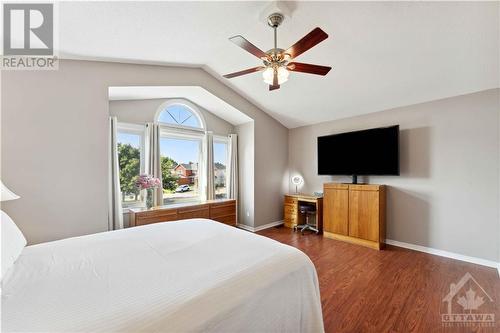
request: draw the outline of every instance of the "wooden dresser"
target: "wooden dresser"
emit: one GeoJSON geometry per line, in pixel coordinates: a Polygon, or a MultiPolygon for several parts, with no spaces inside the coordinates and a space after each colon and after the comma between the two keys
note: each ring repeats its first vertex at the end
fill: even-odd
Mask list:
{"type": "Polygon", "coordinates": [[[299,202],[306,202],[314,204],[316,207],[316,221],[318,229],[321,231],[322,225],[322,219],[323,209],[322,205],[323,201],[323,198],[312,195],[304,194],[286,194],[284,198],[284,225],[287,227],[292,228],[297,225],[305,223],[301,219],[299,212],[299,202]]]}
{"type": "Polygon", "coordinates": [[[349,242],[370,247],[376,249],[380,249],[384,246],[385,238],[385,217],[386,195],[385,185],[328,183],[324,185],[324,201],[323,234],[326,237],[349,242]]]}
{"type": "Polygon", "coordinates": [[[230,199],[222,199],[220,200],[210,200],[191,203],[184,203],[176,204],[154,207],[150,209],[142,208],[130,208],[130,227],[160,222],[164,222],[195,218],[204,218],[211,219],[229,225],[236,226],[236,200],[230,199]]]}

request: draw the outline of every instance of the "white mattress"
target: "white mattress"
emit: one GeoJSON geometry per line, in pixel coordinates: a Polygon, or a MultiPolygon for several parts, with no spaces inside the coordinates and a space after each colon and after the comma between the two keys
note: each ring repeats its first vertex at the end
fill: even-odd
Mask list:
{"type": "Polygon", "coordinates": [[[24,331],[69,332],[323,332],[323,326],[320,298],[316,271],[308,257],[297,249],[251,233],[208,220],[195,219],[156,224],[45,243],[26,247],[18,260],[2,281],[2,327],[5,332],[24,331]]]}

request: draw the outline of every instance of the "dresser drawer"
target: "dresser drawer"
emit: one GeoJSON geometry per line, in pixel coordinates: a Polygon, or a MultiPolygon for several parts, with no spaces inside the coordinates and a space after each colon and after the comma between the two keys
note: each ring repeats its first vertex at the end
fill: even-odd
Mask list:
{"type": "Polygon", "coordinates": [[[212,219],[218,222],[220,222],[228,225],[235,226],[236,224],[236,215],[226,215],[228,216],[224,216],[213,218],[212,219]]]}
{"type": "Polygon", "coordinates": [[[207,218],[207,220],[210,216],[209,204],[204,204],[206,205],[199,205],[180,208],[177,211],[178,218],[179,220],[183,219],[200,218],[207,218]]]}
{"type": "Polygon", "coordinates": [[[229,201],[231,202],[226,202],[222,203],[212,204],[210,208],[210,218],[217,220],[217,218],[222,217],[233,215],[235,216],[236,214],[236,206],[235,201],[229,201]]]}
{"type": "Polygon", "coordinates": [[[350,185],[349,184],[337,183],[326,183],[323,185],[324,189],[331,189],[344,190],[348,190],[350,185]]]}
{"type": "Polygon", "coordinates": [[[170,210],[166,211],[161,211],[155,212],[153,211],[136,214],[136,218],[135,225],[142,225],[154,223],[173,221],[178,220],[178,215],[176,210],[170,210]]]}
{"type": "Polygon", "coordinates": [[[285,204],[297,204],[298,201],[297,198],[285,195],[285,199],[284,200],[285,204]]]}

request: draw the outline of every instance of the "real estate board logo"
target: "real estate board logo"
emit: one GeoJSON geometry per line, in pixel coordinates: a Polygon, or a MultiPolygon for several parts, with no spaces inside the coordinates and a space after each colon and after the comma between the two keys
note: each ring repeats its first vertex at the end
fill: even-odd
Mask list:
{"type": "Polygon", "coordinates": [[[495,308],[493,299],[485,290],[474,278],[470,273],[466,273],[457,283],[451,283],[449,287],[449,292],[442,300],[446,310],[441,314],[443,326],[448,327],[495,327],[495,308]]]}
{"type": "Polygon", "coordinates": [[[57,59],[54,54],[54,3],[3,3],[3,48],[2,69],[55,69],[57,59]]]}

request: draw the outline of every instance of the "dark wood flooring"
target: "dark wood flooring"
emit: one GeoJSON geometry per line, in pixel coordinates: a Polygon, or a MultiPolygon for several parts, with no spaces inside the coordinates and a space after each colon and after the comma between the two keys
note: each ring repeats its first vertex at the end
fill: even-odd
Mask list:
{"type": "MultiPolygon", "coordinates": [[[[380,251],[325,238],[320,235],[309,234],[301,235],[283,226],[262,230],[260,234],[300,249],[310,257],[316,268],[319,280],[325,329],[328,332],[500,332],[500,280],[496,269],[387,245],[386,250],[380,251]],[[448,311],[443,299],[450,292],[450,283],[457,283],[468,271],[494,301],[489,301],[488,297],[479,290],[474,300],[482,298],[483,304],[471,313],[495,313],[495,327],[476,324],[454,324],[450,326],[443,325],[441,314],[448,311]]],[[[478,290],[470,279],[457,296],[469,289],[478,290]]],[[[463,307],[454,300],[453,313],[463,312],[463,307]]]]}

